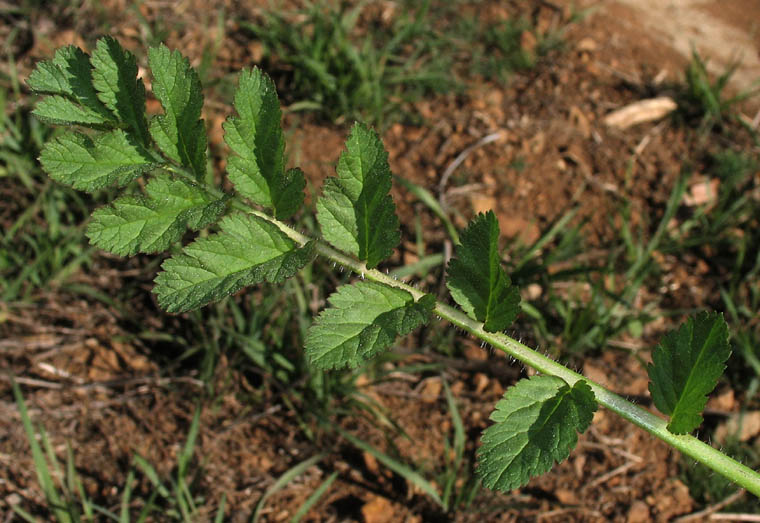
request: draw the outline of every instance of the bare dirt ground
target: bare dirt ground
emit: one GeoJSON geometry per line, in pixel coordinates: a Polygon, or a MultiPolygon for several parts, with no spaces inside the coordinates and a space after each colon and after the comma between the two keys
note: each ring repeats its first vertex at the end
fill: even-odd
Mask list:
{"type": "MultiPolygon", "coordinates": [[[[700,165],[699,147],[684,128],[650,123],[619,132],[602,124],[608,112],[661,90],[677,79],[694,45],[719,73],[738,55],[743,60],[734,80],[738,92],[760,77],[759,5],[755,0],[711,1],[620,0],[574,4],[594,8],[593,14],[569,30],[567,50],[557,60],[505,85],[481,82],[462,97],[444,96],[418,103],[415,109],[432,124],[425,126],[394,125],[384,135],[393,170],[436,193],[442,173],[461,151],[489,134],[500,133],[498,141],[474,151],[462,164],[467,176],[444,188],[448,202],[465,216],[493,207],[505,235],[532,241],[567,209],[576,205],[592,246],[617,233],[609,218],[623,195],[636,203],[634,221],[659,214],[686,157],[700,165]]],[[[337,470],[339,479],[306,516],[305,521],[419,522],[424,521],[669,521],[698,509],[679,473],[679,457],[661,443],[602,410],[569,459],[554,471],[507,495],[481,492],[467,511],[444,515],[420,490],[342,441],[311,441],[303,435],[297,416],[280,402],[276,390],[258,390],[250,376],[233,370],[225,354],[215,372],[215,403],[204,406],[196,456],[204,456],[198,484],[208,495],[199,519],[210,519],[225,493],[229,521],[246,521],[263,493],[291,466],[320,451],[328,452],[331,458],[312,468],[269,499],[263,516],[266,521],[286,521],[330,473],[337,470]]],[[[139,453],[166,475],[171,471],[204,384],[192,372],[174,375],[158,367],[155,347],[135,337],[131,317],[142,317],[154,330],[178,328],[179,320],[162,317],[148,297],[134,299],[127,310],[114,310],[84,296],[70,296],[52,289],[30,307],[2,306],[0,365],[20,376],[34,418],[44,424],[60,457],[70,443],[87,492],[102,503],[115,507],[133,454],[139,453]]],[[[409,436],[387,439],[383,430],[363,420],[341,420],[343,428],[384,449],[394,445],[402,459],[433,471],[452,428],[439,376],[400,374],[394,381],[361,385],[409,436]]],[[[467,429],[470,458],[494,402],[525,370],[463,338],[465,359],[446,371],[467,429]]],[[[0,511],[7,513],[9,504],[24,500],[31,508],[45,506],[7,381],[0,384],[0,511]]],[[[61,44],[84,43],[81,37],[95,24],[93,12],[111,22],[112,33],[138,53],[140,26],[131,16],[117,16],[126,6],[115,0],[102,10],[83,11],[82,18],[57,19],[42,13],[36,20],[36,42],[16,57],[22,76],[61,44]]],[[[293,128],[291,157],[297,157],[316,188],[333,170],[347,130],[288,115],[285,128],[293,128]]],[[[173,10],[161,2],[144,2],[145,17],[181,22],[186,31],[170,31],[167,44],[180,49],[197,64],[203,44],[213,40],[213,29],[201,32],[203,13],[224,5],[229,13],[254,17],[255,9],[229,1],[182,2],[173,10]]],[[[575,361],[588,376],[646,404],[646,373],[640,359],[609,351],[594,361],[575,361]]],[[[73,278],[115,294],[126,280],[149,292],[151,275],[141,274],[147,260],[121,261],[99,255],[92,274],[77,274],[73,278]]],[[[715,294],[697,259],[662,261],[679,272],[669,299],[686,309],[714,303],[715,294]]],[[[253,46],[230,21],[216,66],[233,71],[250,64],[253,46]]],[[[441,227],[408,193],[395,189],[402,220],[421,213],[429,244],[442,241],[441,227]]],[[[551,24],[567,15],[571,2],[527,2],[540,23],[551,24]]],[[[211,96],[207,114],[212,148],[221,146],[219,130],[228,102],[211,96]]],[[[740,404],[724,389],[714,409],[729,413],[740,404]]],[[[429,350],[410,358],[413,363],[442,362],[441,355],[429,350]]],[[[646,333],[653,340],[667,327],[663,322],[646,333]]],[[[136,490],[143,495],[151,488],[144,480],[136,490]]],[[[664,299],[647,290],[640,299],[664,299]]],[[[743,109],[751,121],[755,115],[751,104],[743,109]]]]}
{"type": "MultiPolygon", "coordinates": [[[[604,1],[592,3],[600,14],[616,21],[616,25],[624,27],[633,33],[640,35],[639,41],[652,49],[666,47],[677,52],[686,60],[690,57],[693,49],[710,59],[709,68],[717,76],[738,60],[740,65],[733,78],[733,86],[738,90],[747,89],[760,78],[760,4],[749,0],[722,1],[718,0],[622,0],[604,1]]],[[[619,42],[631,46],[631,41],[624,39],[619,42]]]]}

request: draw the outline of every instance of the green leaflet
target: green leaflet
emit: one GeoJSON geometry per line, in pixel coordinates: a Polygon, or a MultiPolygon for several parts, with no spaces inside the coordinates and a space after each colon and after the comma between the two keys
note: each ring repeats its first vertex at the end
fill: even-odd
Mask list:
{"type": "Polygon", "coordinates": [[[94,212],[86,234],[93,245],[118,255],[127,256],[140,252],[151,253],[164,251],[181,238],[187,227],[197,230],[214,222],[224,210],[226,199],[215,199],[203,189],[181,180],[173,180],[166,175],[160,175],[151,179],[145,189],[147,197],[126,196],[115,200],[111,206],[101,208],[94,212]]]}
{"type": "Polygon", "coordinates": [[[171,51],[162,43],[160,47],[149,48],[149,63],[153,77],[152,88],[154,94],[163,106],[165,114],[156,116],[151,121],[150,132],[157,145],[169,158],[191,169],[199,181],[206,174],[206,156],[207,138],[203,120],[200,119],[203,102],[202,87],[197,73],[190,65],[188,60],[177,51],[171,51]]]}
{"type": "Polygon", "coordinates": [[[93,102],[102,106],[97,98],[91,79],[91,66],[89,60],[89,56],[77,47],[70,45],[57,49],[53,59],[38,62],[27,81],[30,88],[37,93],[54,94],[60,94],[75,97],[75,83],[80,89],[84,86],[88,86],[88,91],[93,102]]]}
{"type": "Polygon", "coordinates": [[[318,218],[324,238],[335,247],[359,257],[370,269],[375,267],[390,254],[400,240],[399,222],[395,212],[395,206],[389,193],[391,185],[391,174],[387,159],[387,154],[377,134],[363,124],[356,123],[346,143],[346,150],[341,155],[337,168],[337,177],[329,177],[323,185],[323,195],[317,202],[318,218]]]}
{"type": "Polygon", "coordinates": [[[505,392],[504,397],[497,403],[490,419],[496,423],[485,430],[481,439],[482,445],[478,451],[478,474],[487,488],[505,491],[525,485],[530,478],[547,472],[554,464],[565,460],[577,443],[577,432],[583,433],[591,422],[597,406],[593,392],[585,382],[579,380],[572,388],[559,378],[547,374],[521,380],[505,392]]]}
{"type": "Polygon", "coordinates": [[[500,232],[497,218],[493,212],[477,215],[461,235],[461,245],[456,248],[456,257],[450,261],[447,272],[447,286],[455,300],[471,318],[484,322],[485,331],[495,332],[504,330],[513,322],[519,311],[520,296],[517,288],[511,284],[511,280],[502,267],[498,244],[500,232]]]}
{"type": "Polygon", "coordinates": [[[114,117],[98,98],[92,80],[92,68],[88,55],[80,49],[73,46],[67,46],[57,50],[53,59],[39,63],[28,79],[29,87],[36,92],[54,95],[39,102],[33,113],[41,119],[52,124],[71,124],[97,126],[114,123],[114,117]]]}
{"type": "Polygon", "coordinates": [[[667,429],[676,434],[688,434],[702,423],[701,413],[707,403],[707,396],[715,387],[725,368],[725,362],[731,354],[731,350],[728,339],[728,328],[722,314],[705,312],[691,318],[676,331],[670,331],[652,353],[653,362],[648,365],[648,372],[650,380],[649,389],[656,407],[662,412],[671,417],[667,429]]]}
{"type": "Polygon", "coordinates": [[[41,120],[51,125],[78,125],[97,128],[102,128],[110,122],[100,114],[93,111],[85,107],[78,105],[69,99],[62,96],[48,96],[37,103],[35,108],[32,113],[41,120]]]}
{"type": "Polygon", "coordinates": [[[220,224],[220,232],[205,238],[199,238],[184,248],[182,253],[166,260],[162,265],[163,271],[156,277],[154,291],[162,308],[173,313],[192,310],[232,294],[244,287],[264,281],[279,283],[292,276],[315,256],[314,242],[310,242],[301,248],[274,225],[253,215],[235,214],[223,218],[220,224]]]}
{"type": "Polygon", "coordinates": [[[426,324],[435,305],[435,298],[431,295],[426,295],[416,302],[411,294],[404,290],[370,281],[362,281],[349,285],[344,285],[329,297],[330,308],[323,311],[309,329],[305,342],[306,353],[312,365],[322,369],[338,368],[346,366],[356,367],[363,361],[390,347],[398,336],[407,334],[422,324],[426,324]]]}
{"type": "Polygon", "coordinates": [[[147,145],[150,139],[145,118],[145,88],[142,80],[137,78],[137,63],[133,54],[123,49],[117,41],[111,37],[105,37],[98,40],[90,61],[93,67],[92,78],[99,100],[133,131],[141,144],[147,145]]]}
{"type": "Polygon", "coordinates": [[[94,140],[85,135],[69,132],[45,144],[40,156],[40,162],[47,173],[55,180],[79,190],[92,192],[110,185],[124,186],[141,174],[156,166],[155,160],[142,147],[135,143],[132,137],[121,130],[116,130],[96,136],[94,140]]]}
{"type": "Polygon", "coordinates": [[[281,126],[281,111],[275,87],[271,79],[258,68],[243,70],[239,76],[238,86],[234,96],[234,105],[239,117],[230,116],[224,124],[225,140],[232,152],[227,162],[227,174],[239,193],[257,204],[273,209],[278,220],[292,216],[303,204],[305,181],[303,173],[295,168],[284,173],[284,155],[285,143],[281,126]]]}

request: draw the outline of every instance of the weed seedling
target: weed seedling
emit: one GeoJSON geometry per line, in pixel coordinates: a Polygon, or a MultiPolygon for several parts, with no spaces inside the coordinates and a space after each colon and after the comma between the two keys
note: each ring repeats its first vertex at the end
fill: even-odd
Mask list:
{"type": "Polygon", "coordinates": [[[699,130],[706,134],[713,128],[720,125],[726,121],[738,118],[735,109],[737,104],[760,93],[760,86],[756,85],[733,96],[727,95],[728,85],[739,65],[738,61],[733,63],[712,82],[707,66],[707,62],[696,50],[692,50],[692,58],[685,71],[685,87],[678,98],[679,111],[684,119],[699,121],[699,130]]]}

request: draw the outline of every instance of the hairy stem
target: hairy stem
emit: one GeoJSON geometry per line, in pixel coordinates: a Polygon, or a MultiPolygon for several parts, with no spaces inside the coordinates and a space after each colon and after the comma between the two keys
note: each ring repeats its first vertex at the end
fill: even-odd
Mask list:
{"type": "MultiPolygon", "coordinates": [[[[733,459],[691,435],[676,435],[667,430],[667,421],[634,404],[574,371],[504,334],[486,332],[481,323],[471,319],[461,311],[436,301],[435,314],[476,337],[540,372],[562,378],[571,386],[579,380],[584,380],[592,389],[598,403],[667,443],[693,459],[707,466],[756,495],[760,498],[760,474],[733,459]]],[[[317,248],[318,254],[340,264],[369,279],[405,290],[419,300],[425,293],[375,269],[369,271],[364,264],[318,241],[317,248]]],[[[311,239],[268,215],[254,210],[254,214],[273,223],[292,239],[302,245],[311,239]]]]}

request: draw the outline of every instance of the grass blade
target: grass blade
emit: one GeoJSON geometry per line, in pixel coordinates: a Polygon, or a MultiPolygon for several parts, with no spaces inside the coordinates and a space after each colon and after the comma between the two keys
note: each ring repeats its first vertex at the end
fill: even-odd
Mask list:
{"type": "Polygon", "coordinates": [[[454,244],[460,244],[458,231],[436,198],[426,189],[400,176],[394,175],[394,181],[401,184],[431,210],[442,222],[454,244]]]}
{"type": "Polygon", "coordinates": [[[93,509],[94,505],[87,495],[77,473],[74,461],[73,451],[70,444],[67,444],[67,451],[66,474],[69,492],[73,501],[75,492],[79,496],[80,502],[85,519],[90,521],[94,520],[94,513],[93,509]]]}
{"type": "Polygon", "coordinates": [[[223,493],[220,502],[219,506],[217,510],[217,513],[214,519],[214,523],[222,523],[224,519],[226,503],[226,493],[223,493]]]}
{"type": "Polygon", "coordinates": [[[579,208],[577,207],[566,212],[560,219],[556,221],[546,233],[534,243],[522,254],[522,258],[517,262],[512,270],[512,274],[519,272],[533,257],[539,251],[559,234],[567,229],[568,224],[578,212],[579,208]]]}
{"type": "Polygon", "coordinates": [[[301,519],[323,495],[337,478],[339,474],[337,471],[331,474],[309,497],[298,510],[291,520],[291,523],[298,523],[301,519]]]}
{"type": "Polygon", "coordinates": [[[178,459],[178,477],[182,480],[186,474],[187,469],[194,452],[194,448],[198,433],[199,432],[201,408],[197,405],[195,412],[188,434],[187,440],[178,459]]]}
{"type": "Polygon", "coordinates": [[[32,523],[38,523],[38,519],[17,505],[11,505],[11,509],[20,517],[25,521],[32,523]]]}
{"type": "Polygon", "coordinates": [[[337,428],[338,432],[351,443],[358,448],[370,454],[387,467],[398,474],[411,483],[418,487],[443,508],[443,503],[438,493],[431,483],[426,480],[418,473],[412,470],[404,464],[397,461],[385,454],[341,429],[337,428]]]}
{"type": "Polygon", "coordinates": [[[119,518],[118,520],[123,523],[129,523],[130,519],[129,514],[129,506],[135,478],[134,469],[132,468],[128,473],[122,494],[120,508],[119,518]]]}
{"type": "Polygon", "coordinates": [[[257,504],[251,520],[254,523],[258,523],[261,512],[268,498],[283,488],[295,478],[300,475],[308,469],[322,460],[326,455],[326,453],[321,453],[301,462],[288,470],[269,487],[257,504]]]}
{"type": "Polygon", "coordinates": [[[64,509],[65,505],[61,499],[55,486],[43,452],[36,438],[36,434],[31,419],[29,415],[20,389],[17,383],[12,378],[12,391],[19,410],[20,417],[30,445],[34,464],[39,483],[52,510],[59,522],[68,522],[72,521],[69,513],[64,509]]]}
{"type": "Polygon", "coordinates": [[[405,265],[391,271],[390,274],[393,278],[402,279],[407,278],[419,273],[426,273],[430,270],[445,263],[445,256],[441,253],[436,253],[421,258],[416,262],[411,264],[405,265]]]}
{"type": "MultiPolygon", "coordinates": [[[[454,397],[447,382],[442,375],[441,379],[444,386],[448,407],[451,417],[454,430],[454,439],[453,443],[454,457],[453,463],[447,463],[444,478],[444,487],[442,496],[443,504],[447,511],[453,506],[450,502],[451,493],[455,485],[459,469],[463,458],[465,442],[465,429],[454,397]]],[[[448,451],[448,439],[444,440],[448,451]]]]}
{"type": "Polygon", "coordinates": [[[135,465],[141,470],[157,490],[158,494],[165,498],[169,498],[170,493],[160,480],[157,472],[151,464],[140,455],[136,454],[134,458],[135,465]]]}
{"type": "Polygon", "coordinates": [[[446,380],[442,379],[454,431],[455,468],[458,468],[464,455],[465,441],[465,430],[463,422],[458,410],[455,399],[446,380]]]}

